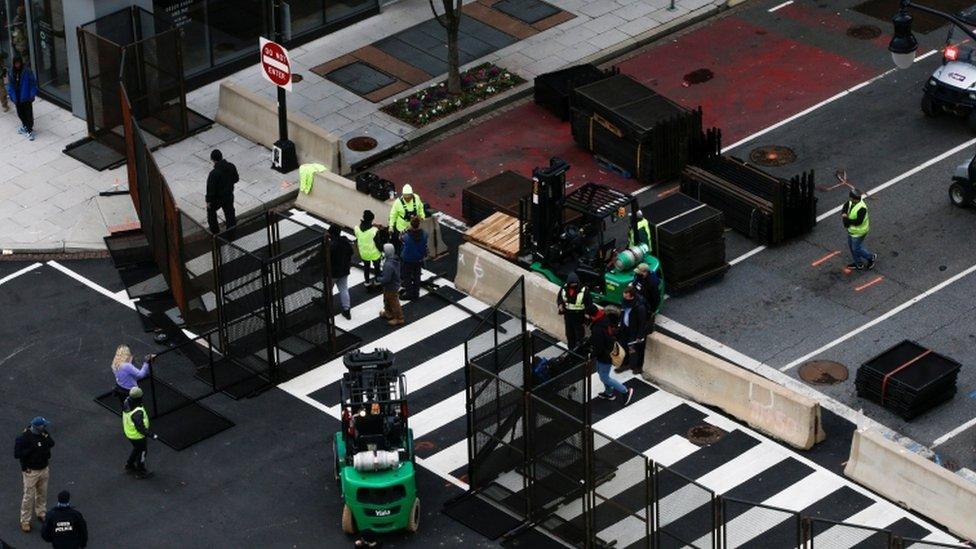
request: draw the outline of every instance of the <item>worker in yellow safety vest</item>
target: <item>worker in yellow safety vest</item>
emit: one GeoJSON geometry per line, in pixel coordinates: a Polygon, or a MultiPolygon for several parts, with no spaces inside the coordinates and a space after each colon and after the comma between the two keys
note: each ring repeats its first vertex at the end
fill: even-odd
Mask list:
{"type": "Polygon", "coordinates": [[[379,227],[373,223],[375,216],[371,210],[365,210],[360,224],[354,227],[354,231],[359,256],[363,263],[364,277],[364,283],[366,287],[372,288],[377,286],[380,273],[380,260],[382,255],[376,244],[379,227]]]}
{"type": "Polygon", "coordinates": [[[863,242],[869,232],[870,226],[868,207],[860,192],[856,189],[852,189],[849,194],[849,200],[844,206],[841,213],[843,224],[848,234],[848,244],[852,255],[853,261],[847,268],[861,270],[869,270],[873,268],[877,258],[877,254],[872,253],[864,247],[863,242]]]}
{"type": "Polygon", "coordinates": [[[398,254],[402,245],[401,234],[409,228],[410,222],[415,216],[422,220],[425,219],[426,215],[423,203],[419,196],[413,193],[411,185],[407,184],[402,187],[401,196],[395,199],[390,211],[389,218],[389,226],[391,233],[390,238],[398,254]]]}
{"type": "Polygon", "coordinates": [[[125,470],[134,474],[141,479],[147,478],[152,475],[147,469],[146,465],[148,438],[157,439],[157,435],[150,430],[150,422],[148,414],[143,404],[143,390],[138,387],[132,387],[122,409],[122,423],[124,434],[131,444],[133,448],[125,465],[125,470]]]}
{"type": "Polygon", "coordinates": [[[585,337],[584,320],[584,314],[588,305],[592,304],[592,299],[586,287],[580,285],[579,276],[574,272],[570,272],[566,279],[566,283],[557,295],[557,303],[558,313],[563,316],[568,348],[574,351],[585,337]]]}
{"type": "Polygon", "coordinates": [[[638,244],[643,243],[647,245],[650,252],[651,248],[651,231],[649,222],[644,217],[642,212],[639,209],[636,214],[637,221],[636,224],[637,231],[636,240],[633,228],[628,231],[629,246],[632,247],[638,244]]]}

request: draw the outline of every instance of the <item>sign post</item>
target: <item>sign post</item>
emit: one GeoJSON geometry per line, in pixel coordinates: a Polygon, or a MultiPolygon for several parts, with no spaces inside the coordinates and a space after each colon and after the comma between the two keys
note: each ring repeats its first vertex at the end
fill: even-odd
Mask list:
{"type": "Polygon", "coordinates": [[[283,24],[280,19],[283,13],[281,0],[274,0],[274,26],[276,42],[260,37],[260,47],[261,69],[264,77],[277,86],[278,119],[279,123],[279,140],[275,142],[272,151],[272,168],[282,173],[288,173],[298,168],[297,154],[294,143],[289,140],[288,133],[286,90],[291,92],[292,86],[292,78],[291,67],[287,50],[281,45],[283,24]]]}

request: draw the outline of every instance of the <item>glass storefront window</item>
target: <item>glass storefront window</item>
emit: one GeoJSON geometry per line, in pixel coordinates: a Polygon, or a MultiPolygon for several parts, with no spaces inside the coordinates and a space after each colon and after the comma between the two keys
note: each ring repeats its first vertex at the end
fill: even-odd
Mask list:
{"type": "Polygon", "coordinates": [[[62,0],[31,0],[31,12],[33,27],[34,46],[36,55],[31,64],[37,77],[39,88],[70,105],[70,85],[68,71],[68,61],[62,0]]]}
{"type": "Polygon", "coordinates": [[[182,31],[182,42],[184,69],[186,75],[196,74],[210,67],[212,63],[210,52],[205,0],[154,0],[154,10],[157,15],[166,15],[173,21],[174,25],[182,31]]]}
{"type": "Polygon", "coordinates": [[[377,6],[377,0],[325,0],[326,6],[326,20],[330,23],[339,21],[377,6]]]}
{"type": "Polygon", "coordinates": [[[323,0],[291,0],[287,3],[290,4],[292,35],[296,36],[305,32],[310,31],[324,24],[324,11],[323,0]]]}
{"type": "Polygon", "coordinates": [[[257,52],[258,38],[264,33],[264,0],[208,0],[207,5],[207,19],[210,27],[211,47],[215,65],[249,54],[257,52]]]}
{"type": "Polygon", "coordinates": [[[13,56],[21,56],[27,63],[30,60],[26,10],[24,0],[5,0],[6,13],[4,18],[5,30],[10,45],[5,47],[5,51],[11,52],[11,59],[8,59],[8,66],[13,56]]]}

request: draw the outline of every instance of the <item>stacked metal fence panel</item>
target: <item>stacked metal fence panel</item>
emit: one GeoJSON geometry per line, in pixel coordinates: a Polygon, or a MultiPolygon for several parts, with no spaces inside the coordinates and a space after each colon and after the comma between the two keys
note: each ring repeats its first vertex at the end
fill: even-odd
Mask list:
{"type": "Polygon", "coordinates": [[[574,89],[571,100],[571,127],[574,140],[583,147],[629,173],[633,178],[646,183],[660,182],[677,176],[683,167],[697,155],[695,148],[700,145],[702,133],[702,109],[688,109],[660,95],[628,76],[619,74],[574,89]]]}
{"type": "Polygon", "coordinates": [[[537,76],[534,81],[533,91],[535,103],[540,105],[558,116],[562,120],[567,122],[570,118],[570,98],[573,90],[578,87],[618,74],[619,70],[614,68],[604,71],[591,64],[582,64],[537,76]]]}
{"type": "Polygon", "coordinates": [[[961,366],[959,362],[934,352],[914,342],[905,340],[864,363],[858,369],[855,381],[858,397],[866,398],[883,406],[907,420],[912,419],[934,407],[953,398],[957,390],[956,382],[961,366]]]}
{"type": "Polygon", "coordinates": [[[675,290],[686,289],[702,281],[724,274],[730,268],[726,260],[723,213],[682,193],[676,193],[653,203],[644,209],[644,214],[652,229],[652,254],[659,259],[666,287],[675,290]]]}
{"type": "Polygon", "coordinates": [[[726,225],[763,244],[774,245],[809,232],[816,224],[816,197],[813,171],[805,172],[788,180],[775,177],[747,163],[732,157],[714,155],[700,159],[695,165],[685,167],[681,175],[681,191],[724,212],[726,225]]]}

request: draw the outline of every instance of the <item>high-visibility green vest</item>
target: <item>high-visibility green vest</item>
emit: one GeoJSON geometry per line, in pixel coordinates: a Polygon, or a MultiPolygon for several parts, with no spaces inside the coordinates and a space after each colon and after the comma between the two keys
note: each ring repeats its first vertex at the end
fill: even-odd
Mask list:
{"type": "Polygon", "coordinates": [[[137,411],[141,411],[144,422],[144,427],[148,430],[150,422],[148,414],[143,406],[141,405],[129,411],[123,411],[122,418],[124,433],[127,438],[131,440],[137,440],[145,438],[145,436],[137,430],[134,422],[131,416],[137,411]]]}
{"type": "MultiPolygon", "coordinates": [[[[651,249],[651,232],[649,223],[647,219],[642,219],[637,222],[637,231],[642,231],[645,233],[647,241],[648,249],[651,249]]],[[[629,233],[629,246],[634,247],[638,242],[635,242],[635,237],[634,232],[632,229],[629,233]]]]}
{"type": "Polygon", "coordinates": [[[320,172],[329,170],[326,166],[318,163],[310,163],[308,164],[303,164],[299,166],[299,181],[301,193],[309,194],[313,186],[314,180],[314,174],[320,172]]]}
{"type": "Polygon", "coordinates": [[[413,199],[409,204],[404,201],[402,197],[398,197],[394,202],[391,208],[389,219],[389,224],[390,228],[399,232],[404,232],[409,226],[410,219],[415,215],[421,219],[426,219],[425,210],[419,195],[413,193],[413,199]]]}
{"type": "Polygon", "coordinates": [[[865,210],[865,214],[863,222],[859,225],[849,225],[847,228],[849,235],[856,237],[863,237],[869,232],[869,215],[867,209],[867,205],[863,199],[854,204],[848,203],[848,219],[854,221],[857,217],[861,209],[865,210]]]}
{"type": "Polygon", "coordinates": [[[354,232],[356,237],[358,250],[360,257],[363,261],[375,261],[380,259],[382,255],[376,245],[375,240],[378,229],[374,226],[364,231],[358,226],[354,226],[354,232]]]}
{"type": "Polygon", "coordinates": [[[562,297],[564,304],[565,310],[570,311],[582,311],[585,309],[584,300],[586,289],[585,287],[581,288],[577,293],[575,302],[569,302],[565,286],[562,290],[562,297]]]}

